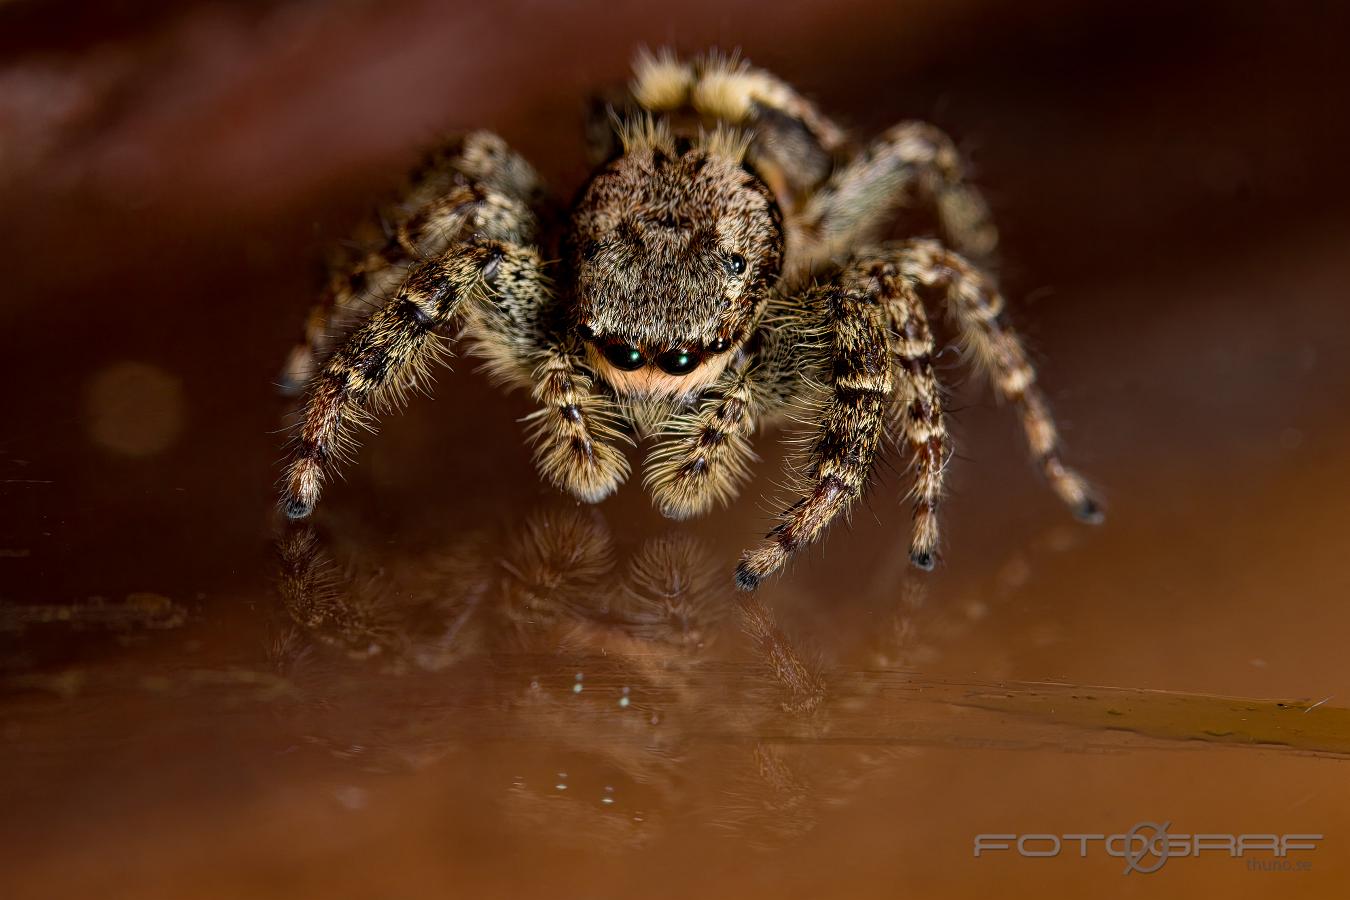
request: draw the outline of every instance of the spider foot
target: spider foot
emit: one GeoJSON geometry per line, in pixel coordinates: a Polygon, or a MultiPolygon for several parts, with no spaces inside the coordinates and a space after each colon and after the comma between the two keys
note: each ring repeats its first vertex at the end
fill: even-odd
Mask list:
{"type": "Polygon", "coordinates": [[[738,589],[747,593],[756,591],[764,576],[754,573],[749,561],[743,559],[738,565],[735,572],[735,582],[738,589]]]}
{"type": "Polygon", "coordinates": [[[314,509],[314,504],[300,500],[296,498],[288,498],[283,502],[282,507],[285,514],[290,520],[300,520],[308,518],[312,513],[314,509]]]}
{"type": "Polygon", "coordinates": [[[1103,523],[1105,519],[1105,512],[1100,502],[1091,496],[1086,496],[1073,509],[1074,516],[1082,523],[1096,525],[1103,523]]]}
{"type": "Polygon", "coordinates": [[[287,518],[293,521],[308,518],[312,513],[316,505],[321,491],[322,479],[321,468],[311,456],[302,456],[293,462],[288,471],[280,505],[287,518]]]}
{"type": "Polygon", "coordinates": [[[927,572],[933,571],[936,567],[937,557],[934,552],[925,550],[912,550],[910,554],[910,558],[912,565],[921,570],[927,572]]]}

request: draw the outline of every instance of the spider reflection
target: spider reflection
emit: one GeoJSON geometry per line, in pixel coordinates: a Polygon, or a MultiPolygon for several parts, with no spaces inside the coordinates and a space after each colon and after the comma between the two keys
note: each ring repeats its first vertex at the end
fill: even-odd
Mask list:
{"type": "Polygon", "coordinates": [[[851,752],[845,762],[812,767],[792,745],[828,733],[832,714],[830,693],[818,666],[791,643],[756,597],[731,590],[705,546],[683,534],[655,537],[629,548],[615,542],[598,511],[566,508],[539,510],[506,534],[484,531],[459,536],[437,551],[375,556],[357,543],[338,564],[329,548],[344,542],[306,525],[291,525],[280,539],[280,599],[269,648],[273,665],[297,686],[298,698],[286,712],[303,742],[372,771],[422,770],[451,753],[506,738],[512,748],[539,751],[504,754],[499,763],[475,757],[485,779],[501,779],[507,813],[517,825],[625,847],[649,841],[675,816],[692,816],[758,844],[776,844],[811,830],[824,804],[888,758],[887,752],[851,752]]]}

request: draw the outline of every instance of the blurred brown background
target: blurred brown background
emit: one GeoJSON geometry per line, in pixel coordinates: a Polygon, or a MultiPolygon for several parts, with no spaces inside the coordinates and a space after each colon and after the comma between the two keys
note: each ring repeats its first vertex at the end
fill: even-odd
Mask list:
{"type": "MultiPolygon", "coordinates": [[[[1024,461],[1013,424],[948,356],[958,451],[946,513],[946,565],[932,577],[931,605],[964,625],[930,637],[946,649],[922,658],[924,676],[1038,681],[1345,703],[1347,453],[1350,449],[1350,115],[1349,13],[1339,4],[860,0],[707,3],[107,2],[9,0],[0,18],[0,601],[41,607],[152,593],[190,611],[188,630],[128,643],[98,632],[32,629],[5,641],[4,761],[10,849],[22,886],[107,887],[109,871],[130,896],[362,894],[468,883],[490,897],[508,869],[520,895],[553,890],[557,870],[604,894],[611,874],[632,894],[657,872],[662,895],[885,896],[1142,892],[1114,868],[970,866],[969,836],[981,830],[1104,830],[1156,814],[1214,830],[1326,830],[1317,878],[1281,881],[1281,896],[1325,896],[1346,877],[1350,798],[1342,758],[1245,751],[1009,754],[990,744],[909,755],[810,846],[747,864],[728,852],[709,870],[686,867],[683,838],[619,864],[501,841],[460,800],[481,793],[472,754],[427,781],[393,782],[398,811],[336,825],[283,766],[267,719],[209,705],[55,689],[43,679],[105,663],[151,679],[173,664],[259,666],[273,594],[272,507],[284,409],[272,385],[316,287],[322,251],[365,213],[434,134],[492,127],[532,159],[565,201],[584,179],[580,110],[593,90],[623,80],[638,45],[734,49],[793,82],[863,136],[905,117],[935,121],[967,150],[1003,231],[1003,276],[1016,319],[1036,350],[1073,459],[1105,489],[1111,518],[1091,533],[1069,524],[1024,461]]],[[[322,513],[401,548],[474,523],[512,525],[553,495],[535,479],[518,423],[529,403],[500,397],[464,365],[371,440],[322,513]]],[[[893,475],[847,527],[763,593],[787,625],[840,667],[863,666],[852,650],[897,596],[908,516],[893,475]]],[[[687,529],[709,542],[726,568],[763,527],[777,456],[766,440],[764,469],[733,509],[687,529]]],[[[1174,895],[1270,896],[1272,877],[1175,865],[1174,895]]],[[[665,528],[635,483],[602,508],[612,528],[636,539],[665,528]]],[[[1184,715],[1173,730],[1207,739],[1184,715]]]]}

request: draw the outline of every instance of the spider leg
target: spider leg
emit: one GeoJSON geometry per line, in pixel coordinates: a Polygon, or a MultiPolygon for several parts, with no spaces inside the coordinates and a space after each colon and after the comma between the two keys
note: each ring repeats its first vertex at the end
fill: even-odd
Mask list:
{"type": "Polygon", "coordinates": [[[664,50],[655,54],[645,51],[640,53],[634,65],[635,76],[631,86],[633,97],[644,109],[655,112],[669,112],[688,107],[708,117],[732,124],[750,124],[764,110],[775,110],[803,124],[823,149],[833,151],[842,147],[846,139],[844,133],[812,103],[781,79],[738,58],[713,54],[688,62],[679,61],[671,51],[664,50]]]}
{"type": "Polygon", "coordinates": [[[753,369],[749,358],[730,364],[691,413],[675,416],[666,423],[646,461],[644,482],[660,512],[669,518],[684,519],[702,514],[716,504],[730,502],[749,473],[749,465],[756,459],[749,440],[755,429],[757,403],[753,369]]]}
{"type": "Polygon", "coordinates": [[[534,210],[542,196],[542,186],[532,167],[493,133],[479,131],[433,150],[409,177],[397,201],[380,207],[373,219],[359,227],[346,250],[330,261],[326,285],[307,317],[302,341],[290,352],[281,377],[283,392],[298,395],[351,325],[394,292],[419,260],[439,255],[472,233],[487,239],[519,244],[534,243],[538,226],[534,210]]]}
{"type": "Polygon", "coordinates": [[[759,546],[743,554],[736,571],[736,584],[743,590],[753,590],[764,578],[780,569],[794,552],[813,541],[862,494],[886,430],[887,409],[895,391],[894,367],[891,363],[888,326],[870,293],[853,278],[840,278],[810,291],[803,300],[806,308],[819,310],[819,328],[807,323],[802,335],[827,334],[829,343],[821,369],[830,375],[820,404],[819,423],[809,445],[803,476],[803,496],[779,514],[779,523],[759,546]]]}
{"type": "Polygon", "coordinates": [[[898,385],[893,411],[897,427],[909,443],[914,465],[913,506],[913,527],[910,554],[911,561],[920,569],[931,570],[936,563],[939,532],[937,510],[942,493],[944,470],[949,451],[949,439],[943,413],[941,389],[932,365],[935,345],[922,301],[911,282],[902,276],[898,267],[888,258],[868,255],[853,262],[848,269],[849,276],[872,280],[877,300],[885,310],[891,327],[891,345],[898,385]]]}
{"type": "Polygon", "coordinates": [[[425,382],[427,365],[437,359],[443,348],[436,330],[459,320],[465,304],[481,303],[488,284],[500,277],[502,271],[540,266],[534,250],[477,240],[458,245],[444,255],[419,265],[389,300],[352,331],[308,384],[295,450],[284,479],[282,506],[292,519],[308,517],[319,497],[324,481],[354,445],[354,427],[372,428],[375,415],[400,405],[408,390],[425,382]]]}
{"type": "Polygon", "coordinates": [[[1104,514],[1086,479],[1062,462],[1059,435],[1045,399],[1037,385],[1035,371],[1020,340],[1006,318],[1005,302],[990,278],[965,259],[932,240],[914,240],[885,248],[904,277],[917,284],[943,291],[948,312],[976,361],[989,372],[996,394],[1017,406],[1028,446],[1051,488],[1079,519],[1093,524],[1102,520],[1104,514]]]}
{"type": "Polygon", "coordinates": [[[904,122],[893,127],[846,166],[835,172],[824,186],[806,203],[797,223],[797,239],[802,243],[798,273],[806,272],[815,265],[876,238],[897,206],[918,201],[931,204],[946,239],[957,251],[978,262],[985,263],[997,248],[998,236],[986,203],[976,188],[967,181],[961,157],[950,138],[934,126],[920,122],[904,122]]]}
{"type": "Polygon", "coordinates": [[[438,331],[461,324],[472,353],[485,358],[490,375],[511,385],[532,385],[534,398],[543,408],[531,415],[536,464],[548,481],[590,503],[608,495],[627,474],[627,460],[611,443],[619,436],[612,422],[617,415],[610,401],[590,392],[591,382],[579,363],[579,352],[570,352],[550,332],[545,321],[551,296],[535,249],[475,238],[416,268],[390,300],[355,329],[312,380],[305,398],[296,450],[285,477],[282,504],[290,518],[306,517],[317,502],[323,483],[354,444],[355,425],[372,430],[375,416],[400,406],[408,390],[426,384],[428,364],[438,361],[445,349],[438,331]]]}
{"type": "Polygon", "coordinates": [[[669,50],[653,54],[643,51],[635,61],[631,95],[638,109],[653,112],[673,112],[688,108],[706,119],[738,126],[753,126],[754,138],[747,158],[782,201],[794,204],[797,197],[810,193],[824,181],[848,141],[844,132],[805,97],[776,76],[736,58],[714,54],[682,63],[669,50]]]}

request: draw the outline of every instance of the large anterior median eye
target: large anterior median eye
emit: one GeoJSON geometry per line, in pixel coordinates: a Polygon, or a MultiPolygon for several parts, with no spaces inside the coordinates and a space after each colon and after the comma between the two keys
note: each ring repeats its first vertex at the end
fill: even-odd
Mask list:
{"type": "Polygon", "coordinates": [[[602,347],[602,352],[608,362],[616,368],[623,371],[632,371],[642,367],[647,363],[641,350],[637,347],[620,342],[609,342],[602,347]]]}
{"type": "Polygon", "coordinates": [[[679,376],[687,374],[697,368],[702,360],[701,351],[695,350],[674,349],[662,353],[656,357],[655,361],[657,366],[666,373],[679,376]]]}

